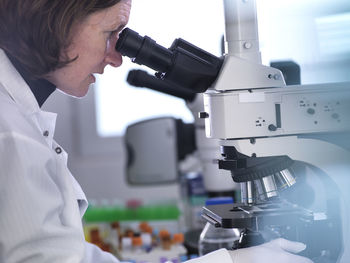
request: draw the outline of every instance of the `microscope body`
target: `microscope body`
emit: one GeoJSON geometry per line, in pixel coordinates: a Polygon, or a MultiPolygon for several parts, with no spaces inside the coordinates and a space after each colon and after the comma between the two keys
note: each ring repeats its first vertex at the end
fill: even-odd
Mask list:
{"type": "Polygon", "coordinates": [[[349,225],[350,179],[348,175],[350,168],[350,83],[336,83],[286,86],[282,73],[276,69],[261,65],[257,34],[255,1],[241,1],[225,0],[226,42],[226,52],[223,65],[216,80],[204,94],[204,112],[200,114],[205,119],[206,137],[220,140],[223,158],[219,162],[219,167],[231,171],[233,180],[242,184],[241,202],[234,205],[210,206],[203,208],[203,217],[218,227],[239,228],[242,232],[240,243],[235,248],[256,245],[274,238],[283,237],[306,243],[308,247],[304,254],[317,262],[346,262],[350,260],[349,225]]]}
{"type": "Polygon", "coordinates": [[[278,237],[282,237],[306,243],[307,248],[304,254],[317,262],[346,262],[350,259],[349,226],[350,179],[348,175],[350,170],[350,83],[334,83],[310,85],[297,85],[265,88],[261,87],[247,89],[235,88],[235,82],[229,80],[234,73],[234,69],[222,68],[224,73],[204,95],[204,109],[206,137],[218,139],[222,148],[223,160],[219,160],[219,167],[231,171],[233,180],[241,183],[241,203],[230,206],[203,207],[203,217],[218,227],[242,229],[241,244],[234,245],[238,248],[255,245],[278,237]],[[264,158],[280,158],[285,155],[293,161],[287,165],[276,163],[273,168],[264,166],[264,158]],[[263,160],[253,169],[242,161],[261,159],[263,160]],[[227,157],[232,147],[242,156],[227,157]],[[239,178],[238,174],[250,169],[250,175],[245,173],[246,179],[239,178]],[[292,176],[281,184],[279,177],[287,175],[292,176]],[[226,83],[227,90],[222,89],[222,83],[226,83]],[[248,231],[252,238],[243,235],[248,231]],[[254,175],[261,169],[260,176],[254,175]]]}

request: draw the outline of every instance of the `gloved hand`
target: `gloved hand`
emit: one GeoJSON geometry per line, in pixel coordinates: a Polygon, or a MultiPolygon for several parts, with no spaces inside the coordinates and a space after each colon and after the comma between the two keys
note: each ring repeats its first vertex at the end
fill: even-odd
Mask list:
{"type": "Polygon", "coordinates": [[[302,243],[290,241],[282,238],[278,238],[267,243],[257,246],[230,251],[229,252],[233,260],[233,263],[283,263],[313,263],[310,259],[297,255],[291,253],[298,253],[302,251],[306,248],[306,245],[302,243]]]}

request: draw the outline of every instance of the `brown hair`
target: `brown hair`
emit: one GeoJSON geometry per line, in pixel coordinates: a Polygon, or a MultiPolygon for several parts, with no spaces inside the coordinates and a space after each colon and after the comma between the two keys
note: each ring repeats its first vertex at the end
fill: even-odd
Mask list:
{"type": "Polygon", "coordinates": [[[72,61],[67,56],[64,51],[70,43],[69,36],[73,25],[90,14],[112,6],[122,0],[0,0],[0,48],[4,49],[7,53],[19,61],[24,69],[35,78],[39,78],[52,71],[66,65],[72,61]]]}

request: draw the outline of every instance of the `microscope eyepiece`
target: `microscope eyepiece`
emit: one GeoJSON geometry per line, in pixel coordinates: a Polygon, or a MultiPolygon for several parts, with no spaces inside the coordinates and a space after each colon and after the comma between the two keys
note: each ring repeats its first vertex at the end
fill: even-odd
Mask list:
{"type": "Polygon", "coordinates": [[[189,43],[182,39],[176,39],[169,49],[163,47],[147,36],[142,37],[136,32],[126,27],[120,34],[115,49],[124,56],[130,57],[132,61],[140,65],[144,65],[156,71],[156,76],[182,88],[188,89],[197,93],[206,91],[216,79],[223,63],[223,59],[215,56],[189,43]]]}
{"type": "Polygon", "coordinates": [[[137,54],[142,45],[143,39],[139,34],[127,28],[120,33],[119,38],[116,44],[116,50],[122,54],[123,55],[130,57],[136,57],[137,54]]]}
{"type": "Polygon", "coordinates": [[[171,66],[172,62],[172,52],[165,48],[159,45],[153,40],[147,36],[143,37],[136,32],[126,27],[121,33],[118,40],[115,49],[123,55],[132,58],[132,61],[140,65],[145,65],[157,71],[166,71],[171,66]]]}

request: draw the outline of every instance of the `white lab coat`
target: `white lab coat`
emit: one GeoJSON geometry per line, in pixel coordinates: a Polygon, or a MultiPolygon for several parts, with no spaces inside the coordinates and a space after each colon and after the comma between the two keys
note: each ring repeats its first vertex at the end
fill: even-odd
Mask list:
{"type": "MultiPolygon", "coordinates": [[[[67,167],[67,154],[53,139],[56,118],[56,114],[42,111],[29,87],[11,63],[4,52],[0,48],[0,262],[9,263],[21,262],[32,263],[64,263],[92,263],[119,262],[114,256],[101,250],[97,247],[86,242],[83,233],[81,219],[87,207],[87,200],[81,188],[70,172],[67,167]]],[[[220,250],[201,258],[188,261],[192,263],[207,263],[211,262],[232,263],[231,258],[226,250],[220,250]]]]}

